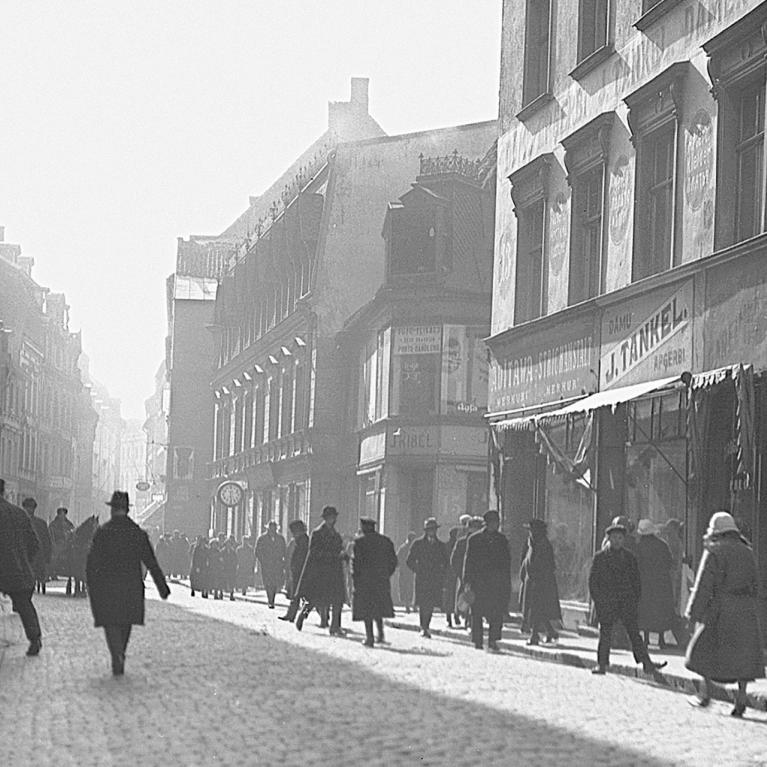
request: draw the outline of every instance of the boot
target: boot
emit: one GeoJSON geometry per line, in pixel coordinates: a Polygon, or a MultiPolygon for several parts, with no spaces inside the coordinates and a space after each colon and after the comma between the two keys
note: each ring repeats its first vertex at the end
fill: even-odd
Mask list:
{"type": "Polygon", "coordinates": [[[191,597],[194,597],[195,595],[195,591],[193,590],[191,590],[191,597]]]}
{"type": "Polygon", "coordinates": [[[39,655],[40,650],[42,646],[42,642],[40,638],[31,640],[28,649],[26,653],[27,656],[35,656],[39,655]]]}

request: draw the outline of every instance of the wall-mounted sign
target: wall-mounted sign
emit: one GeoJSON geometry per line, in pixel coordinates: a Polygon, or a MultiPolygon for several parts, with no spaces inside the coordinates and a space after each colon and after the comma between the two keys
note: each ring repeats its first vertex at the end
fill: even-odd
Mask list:
{"type": "Polygon", "coordinates": [[[713,167],[713,133],[711,117],[706,110],[701,109],[697,111],[690,125],[685,132],[685,176],[684,180],[685,196],[689,205],[692,210],[698,210],[701,206],[710,187],[713,167]]]}
{"type": "Polygon", "coordinates": [[[437,453],[439,445],[439,426],[402,426],[395,429],[389,428],[386,450],[387,455],[431,455],[437,453]]]}
{"type": "Polygon", "coordinates": [[[440,354],[441,350],[442,325],[429,325],[427,326],[413,326],[396,328],[393,354],[398,355],[440,354]]]}
{"type": "Polygon", "coordinates": [[[666,377],[689,370],[692,363],[692,349],[693,285],[691,280],[679,286],[651,292],[606,310],[602,320],[600,372],[600,390],[666,377]]]}
{"type": "Polygon", "coordinates": [[[379,432],[379,433],[368,435],[361,440],[360,445],[359,464],[363,465],[376,462],[384,459],[386,450],[386,432],[379,432]]]}

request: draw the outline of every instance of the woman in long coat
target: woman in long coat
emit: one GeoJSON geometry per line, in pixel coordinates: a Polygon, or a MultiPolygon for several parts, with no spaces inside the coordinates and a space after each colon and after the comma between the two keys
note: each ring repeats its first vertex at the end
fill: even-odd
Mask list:
{"type": "Polygon", "coordinates": [[[142,564],[150,571],[161,598],[166,600],[170,592],[163,573],[158,564],[147,534],[128,517],[129,501],[127,492],[116,491],[108,504],[112,509],[112,519],[95,532],[87,559],[86,574],[89,595],[95,626],[104,628],[108,647],[112,658],[112,673],[117,676],[124,674],[125,654],[131,631],[132,625],[144,625],[144,586],[142,564]]]}
{"type": "Polygon", "coordinates": [[[686,613],[687,617],[697,623],[694,635],[688,646],[685,664],[687,668],[703,677],[698,696],[689,700],[693,705],[706,707],[710,700],[710,680],[722,683],[738,682],[738,692],[731,716],[742,717],[746,707],[747,682],[765,677],[761,638],[759,628],[757,599],[758,583],[757,568],[751,547],[741,536],[732,515],[725,512],[716,512],[711,518],[705,540],[705,551],[700,563],[686,613]]]}
{"type": "Polygon", "coordinates": [[[546,523],[539,519],[533,519],[525,526],[529,528],[526,554],[520,571],[523,622],[531,629],[530,645],[537,645],[540,641],[538,632],[542,629],[546,631],[548,642],[555,642],[558,636],[550,621],[561,621],[561,614],[556,576],[556,566],[552,544],[548,540],[546,523]]]}
{"type": "Polygon", "coordinates": [[[366,630],[365,645],[371,647],[374,643],[372,622],[376,623],[379,643],[383,641],[383,617],[394,617],[393,603],[391,596],[390,579],[397,567],[397,556],[392,541],[387,537],[375,531],[376,520],[364,518],[360,520],[361,534],[353,541],[351,565],[353,585],[352,612],[352,621],[364,621],[366,630]]]}
{"type": "Polygon", "coordinates": [[[195,596],[196,591],[201,592],[201,597],[208,598],[209,578],[209,549],[206,540],[204,536],[198,536],[196,542],[192,548],[190,568],[190,577],[191,597],[195,596]]]}
{"type": "Polygon", "coordinates": [[[673,565],[673,560],[669,546],[657,535],[657,528],[650,519],[641,519],[637,528],[638,538],[636,552],[641,584],[641,594],[638,612],[638,627],[644,634],[645,643],[649,644],[649,632],[657,633],[659,637],[658,647],[665,648],[664,633],[675,628],[674,596],[671,576],[673,565]]]}

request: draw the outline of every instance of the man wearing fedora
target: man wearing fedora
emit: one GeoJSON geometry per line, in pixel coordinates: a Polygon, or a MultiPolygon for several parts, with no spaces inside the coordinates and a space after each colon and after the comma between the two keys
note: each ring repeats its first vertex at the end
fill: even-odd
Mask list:
{"type": "Polygon", "coordinates": [[[638,630],[638,610],[641,594],[641,584],[639,570],[636,558],[624,545],[628,531],[626,526],[615,520],[605,531],[607,539],[605,545],[594,557],[589,577],[589,589],[594,602],[600,630],[598,649],[598,664],[593,673],[603,675],[608,668],[613,626],[618,620],[625,626],[636,662],[642,664],[645,672],[650,673],[666,666],[665,662],[657,664],[652,661],[638,630]]]}
{"type": "Polygon", "coordinates": [[[446,544],[437,538],[438,522],[433,516],[424,521],[424,535],[412,543],[406,562],[407,567],[415,573],[415,602],[419,609],[419,618],[422,637],[431,638],[430,623],[434,608],[442,604],[442,594],[447,570],[449,566],[449,557],[446,544]]]}
{"type": "Polygon", "coordinates": [[[115,677],[124,674],[125,656],[132,625],[144,625],[144,589],[142,564],[149,570],[162,599],[167,599],[170,591],[162,571],[158,564],[147,533],[128,518],[129,497],[126,491],[115,491],[107,505],[111,507],[111,519],[95,532],[86,563],[86,577],[95,626],[103,627],[112,661],[112,670],[115,677]]]}

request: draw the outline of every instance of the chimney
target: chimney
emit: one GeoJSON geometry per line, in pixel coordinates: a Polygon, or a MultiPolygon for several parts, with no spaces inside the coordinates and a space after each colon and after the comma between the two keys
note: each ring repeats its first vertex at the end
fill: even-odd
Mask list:
{"type": "Polygon", "coordinates": [[[369,78],[351,77],[351,98],[350,102],[353,110],[367,114],[368,112],[369,97],[368,96],[369,78]]]}

